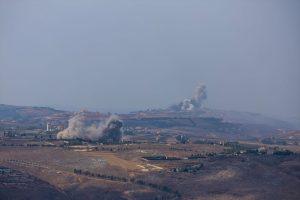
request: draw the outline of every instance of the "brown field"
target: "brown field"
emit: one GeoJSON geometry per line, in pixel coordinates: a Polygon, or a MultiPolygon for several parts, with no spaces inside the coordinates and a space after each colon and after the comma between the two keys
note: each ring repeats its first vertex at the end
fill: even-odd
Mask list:
{"type": "MultiPolygon", "coordinates": [[[[247,155],[219,157],[215,156],[193,160],[184,159],[192,154],[211,153],[220,153],[229,148],[219,145],[197,144],[149,144],[117,145],[104,145],[104,150],[92,151],[86,151],[84,146],[70,149],[59,147],[0,147],[0,166],[8,167],[30,175],[48,184],[49,192],[52,188],[60,192],[51,194],[58,199],[62,193],[65,199],[191,199],[299,199],[300,193],[298,189],[300,185],[300,155],[285,156],[259,155],[247,155]],[[143,185],[128,181],[111,180],[90,176],[75,174],[73,169],[79,169],[97,174],[111,175],[131,179],[142,180],[147,183],[154,183],[161,186],[165,186],[173,190],[168,192],[147,185],[143,185]],[[203,168],[196,172],[172,172],[172,169],[195,165],[203,163],[203,168]],[[181,160],[146,160],[141,157],[152,155],[164,155],[182,158],[181,160]],[[179,195],[174,195],[175,190],[179,195]]],[[[6,186],[0,186],[0,192],[6,190],[6,186]]],[[[39,199],[38,193],[31,199],[39,199]]],[[[260,144],[250,144],[255,146],[260,144]]],[[[12,189],[10,194],[14,194],[12,189]]],[[[23,199],[18,197],[14,199],[23,199]]]]}

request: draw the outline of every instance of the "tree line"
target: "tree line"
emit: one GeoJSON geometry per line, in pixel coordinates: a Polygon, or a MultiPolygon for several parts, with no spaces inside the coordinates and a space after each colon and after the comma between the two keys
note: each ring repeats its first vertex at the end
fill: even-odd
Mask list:
{"type": "Polygon", "coordinates": [[[97,173],[93,173],[89,171],[84,171],[80,169],[74,169],[74,173],[80,175],[88,176],[102,179],[114,181],[123,182],[125,183],[129,182],[137,185],[146,186],[165,192],[174,194],[177,197],[181,197],[181,194],[176,190],[177,191],[173,191],[170,187],[157,184],[153,183],[150,183],[143,180],[132,178],[128,178],[111,175],[101,174],[97,173]]]}

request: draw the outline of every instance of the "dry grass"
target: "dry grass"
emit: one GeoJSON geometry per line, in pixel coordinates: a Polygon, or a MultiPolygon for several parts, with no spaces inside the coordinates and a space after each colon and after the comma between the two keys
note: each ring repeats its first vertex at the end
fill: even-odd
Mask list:
{"type": "Polygon", "coordinates": [[[94,158],[97,157],[101,158],[107,161],[110,165],[120,167],[126,170],[131,170],[131,171],[135,170],[139,170],[140,168],[138,167],[139,163],[122,159],[118,157],[117,157],[115,153],[97,152],[80,152],[81,155],[94,158]]]}

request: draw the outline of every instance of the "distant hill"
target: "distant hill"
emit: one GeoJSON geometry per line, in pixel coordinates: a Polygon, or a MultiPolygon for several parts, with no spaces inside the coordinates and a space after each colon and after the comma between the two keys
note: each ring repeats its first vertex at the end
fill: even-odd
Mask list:
{"type": "Polygon", "coordinates": [[[10,105],[0,104],[0,119],[3,120],[26,120],[26,118],[39,118],[49,116],[55,114],[63,113],[66,111],[62,111],[47,107],[41,107],[21,106],[16,106],[10,105]]]}
{"type": "Polygon", "coordinates": [[[296,129],[296,125],[295,127],[294,124],[281,120],[266,116],[261,114],[248,112],[236,111],[231,111],[215,109],[206,108],[202,108],[195,111],[177,111],[173,109],[167,108],[169,109],[158,109],[143,111],[134,112],[132,113],[144,118],[153,117],[184,117],[188,118],[191,117],[196,118],[194,117],[207,118],[214,118],[221,119],[222,122],[226,123],[230,123],[248,125],[268,126],[268,127],[276,129],[296,129]]]}
{"type": "Polygon", "coordinates": [[[215,109],[212,109],[204,108],[200,115],[203,117],[214,117],[223,119],[224,122],[235,123],[243,124],[262,125],[267,125],[274,128],[283,129],[293,129],[294,127],[293,125],[285,121],[265,116],[261,114],[248,112],[234,111],[219,110],[215,109]]]}
{"type": "Polygon", "coordinates": [[[10,105],[0,104],[0,125],[4,126],[5,125],[24,125],[22,124],[31,125],[38,125],[46,123],[49,120],[53,121],[58,120],[63,120],[61,121],[67,120],[72,113],[67,111],[57,110],[52,108],[46,107],[42,107],[20,106],[16,106],[10,105]]]}

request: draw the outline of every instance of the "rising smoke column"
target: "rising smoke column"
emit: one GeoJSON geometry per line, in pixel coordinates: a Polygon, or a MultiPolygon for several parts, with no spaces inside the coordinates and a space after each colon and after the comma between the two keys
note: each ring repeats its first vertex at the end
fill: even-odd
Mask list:
{"type": "Polygon", "coordinates": [[[69,124],[67,128],[57,134],[57,139],[81,139],[86,140],[97,141],[103,139],[109,140],[112,142],[120,142],[120,141],[122,137],[122,123],[116,115],[112,115],[105,120],[106,121],[101,122],[98,124],[86,125],[85,120],[86,122],[86,116],[85,118],[84,113],[77,113],[76,115],[69,120],[69,124]]]}
{"type": "Polygon", "coordinates": [[[203,101],[206,100],[207,96],[206,90],[206,86],[204,84],[200,84],[196,87],[193,97],[191,99],[191,103],[193,104],[195,108],[201,108],[203,101]]]}
{"type": "Polygon", "coordinates": [[[189,99],[185,99],[177,105],[172,106],[169,108],[175,111],[196,111],[201,109],[203,101],[207,98],[206,87],[204,84],[200,83],[196,88],[194,93],[193,96],[189,99]]]}

